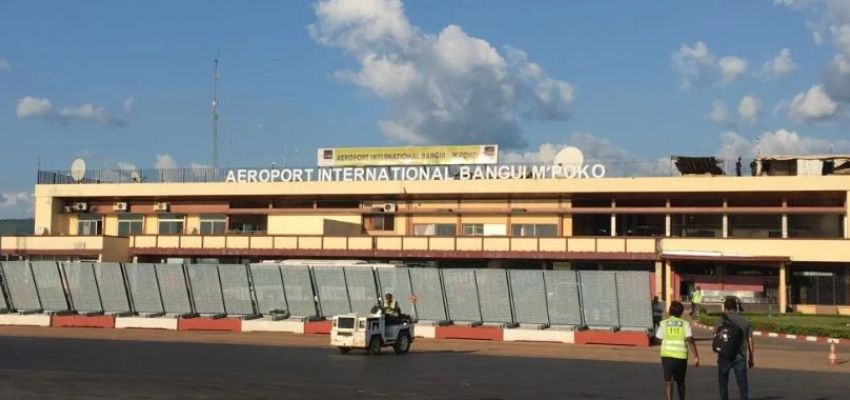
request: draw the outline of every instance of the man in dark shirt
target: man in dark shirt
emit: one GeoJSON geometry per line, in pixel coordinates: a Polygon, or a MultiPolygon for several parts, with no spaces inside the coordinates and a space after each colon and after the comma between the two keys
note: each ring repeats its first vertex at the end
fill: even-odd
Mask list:
{"type": "MultiPolygon", "coordinates": [[[[719,356],[717,362],[718,366],[719,392],[721,400],[729,400],[728,394],[729,372],[734,371],[739,390],[741,400],[748,400],[748,384],[747,369],[754,367],[754,346],[752,336],[752,328],[747,319],[737,313],[737,304],[734,298],[729,297],[724,300],[724,311],[725,317],[735,326],[742,331],[742,339],[738,354],[734,360],[728,360],[719,356]]],[[[715,324],[715,329],[717,329],[722,325],[724,317],[720,317],[715,324]]]]}

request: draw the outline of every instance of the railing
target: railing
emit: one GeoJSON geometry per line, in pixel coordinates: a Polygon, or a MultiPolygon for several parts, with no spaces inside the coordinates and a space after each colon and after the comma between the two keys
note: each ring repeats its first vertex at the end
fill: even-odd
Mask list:
{"type": "Polygon", "coordinates": [[[107,236],[46,236],[0,236],[0,254],[9,255],[78,255],[95,256],[104,261],[119,261],[129,259],[129,237],[107,236]]]}
{"type": "Polygon", "coordinates": [[[130,237],[129,247],[137,249],[228,250],[308,250],[345,251],[474,252],[583,253],[656,253],[656,238],[601,237],[510,237],[504,236],[470,237],[394,236],[317,236],[269,235],[265,236],[225,235],[218,236],[204,235],[140,235],[130,237]]]}
{"type": "MultiPolygon", "coordinates": [[[[195,183],[226,182],[231,174],[241,170],[258,172],[264,170],[291,171],[313,171],[309,174],[305,173],[292,181],[329,181],[322,178],[321,171],[340,172],[349,168],[282,167],[276,166],[243,168],[231,167],[214,168],[210,167],[166,169],[104,169],[87,171],[80,181],[75,181],[68,170],[39,170],[37,176],[37,184],[69,184],[82,183],[89,184],[112,183],[195,183]]],[[[585,172],[589,173],[593,165],[601,165],[604,169],[604,177],[663,177],[680,175],[672,161],[667,159],[657,160],[585,160],[583,165],[588,168],[585,172]]],[[[403,174],[394,174],[393,170],[401,168],[415,168],[422,171],[433,180],[457,180],[463,167],[471,169],[495,167],[491,165],[414,166],[400,165],[398,166],[386,166],[364,167],[365,170],[386,171],[388,177],[383,181],[413,180],[403,174]],[[436,172],[440,172],[439,178],[434,178],[436,172]]],[[[524,174],[513,177],[509,174],[498,179],[534,179],[533,171],[542,167],[552,167],[552,163],[516,163],[498,165],[510,167],[513,174],[524,174]]],[[[719,165],[726,175],[735,175],[734,161],[719,161],[719,165]]],[[[288,180],[281,178],[275,182],[288,180]]]]}
{"type": "Polygon", "coordinates": [[[4,236],[0,238],[0,250],[4,251],[37,250],[100,250],[104,248],[104,241],[108,238],[103,236],[4,236]]]}

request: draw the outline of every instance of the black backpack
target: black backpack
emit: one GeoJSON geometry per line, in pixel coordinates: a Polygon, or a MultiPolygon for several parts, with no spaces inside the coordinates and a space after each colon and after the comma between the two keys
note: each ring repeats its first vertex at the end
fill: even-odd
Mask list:
{"type": "Polygon", "coordinates": [[[739,353],[743,339],[743,333],[740,327],[734,324],[729,318],[724,315],[719,326],[715,330],[712,346],[713,351],[721,358],[729,360],[734,360],[739,353]]]}

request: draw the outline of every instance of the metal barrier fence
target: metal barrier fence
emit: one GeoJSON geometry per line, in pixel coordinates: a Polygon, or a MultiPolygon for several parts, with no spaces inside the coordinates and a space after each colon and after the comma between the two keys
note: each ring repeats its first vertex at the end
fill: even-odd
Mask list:
{"type": "Polygon", "coordinates": [[[374,267],[367,265],[333,266],[297,266],[270,264],[163,264],[73,263],[8,261],[0,263],[2,282],[0,310],[27,312],[125,315],[129,314],[222,317],[318,318],[350,313],[367,314],[384,293],[393,293],[404,312],[421,321],[479,324],[561,326],[646,330],[652,328],[649,273],[633,271],[596,271],[410,268],[404,267],[374,267]]]}

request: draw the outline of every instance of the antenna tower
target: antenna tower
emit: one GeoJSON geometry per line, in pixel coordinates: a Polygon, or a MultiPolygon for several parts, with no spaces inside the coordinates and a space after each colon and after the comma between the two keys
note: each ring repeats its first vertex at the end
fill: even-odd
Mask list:
{"type": "Polygon", "coordinates": [[[218,95],[218,83],[220,75],[219,67],[220,47],[214,61],[214,89],[212,105],[213,132],[212,159],[213,168],[218,168],[218,130],[219,126],[218,95]]]}

